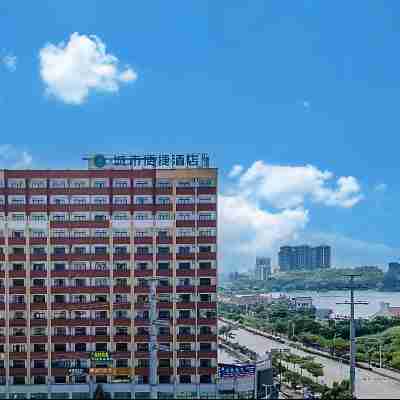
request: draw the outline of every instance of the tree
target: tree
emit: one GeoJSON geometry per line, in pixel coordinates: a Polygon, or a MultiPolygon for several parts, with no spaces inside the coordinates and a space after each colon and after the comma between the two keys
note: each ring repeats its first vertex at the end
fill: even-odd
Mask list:
{"type": "Polygon", "coordinates": [[[350,386],[349,381],[343,381],[340,383],[334,382],[332,388],[326,388],[322,393],[321,400],[345,400],[352,399],[352,397],[350,391],[350,386]]]}

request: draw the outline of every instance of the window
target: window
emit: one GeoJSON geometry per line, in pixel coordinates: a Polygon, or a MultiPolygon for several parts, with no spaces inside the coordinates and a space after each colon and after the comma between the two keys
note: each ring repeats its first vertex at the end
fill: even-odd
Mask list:
{"type": "Polygon", "coordinates": [[[177,255],[178,254],[181,255],[190,255],[191,251],[191,247],[189,246],[179,246],[178,251],[177,255]]]}
{"type": "Polygon", "coordinates": [[[209,359],[200,359],[200,368],[210,368],[211,366],[211,360],[209,359]]]}
{"type": "Polygon", "coordinates": [[[109,350],[107,348],[107,343],[96,343],[95,348],[96,351],[105,351],[109,350]]]}
{"type": "Polygon", "coordinates": [[[16,287],[24,287],[25,285],[25,283],[24,279],[13,279],[13,285],[11,286],[16,287]]]}
{"type": "Polygon", "coordinates": [[[192,343],[184,342],[180,342],[179,345],[179,351],[183,352],[188,351],[192,351],[191,344],[192,343]]]}
{"type": "Polygon", "coordinates": [[[168,263],[158,263],[158,268],[160,271],[164,271],[169,270],[170,266],[170,264],[168,263]]]}
{"type": "Polygon", "coordinates": [[[161,255],[166,255],[170,254],[170,250],[169,246],[159,246],[158,249],[158,254],[161,255]]]}
{"type": "Polygon", "coordinates": [[[179,382],[185,384],[191,383],[191,375],[180,375],[179,378],[179,382]]]}
{"type": "Polygon", "coordinates": [[[107,334],[107,327],[96,327],[95,330],[95,335],[98,336],[106,336],[107,334]]]}
{"type": "Polygon", "coordinates": [[[65,384],[66,382],[66,376],[55,376],[54,379],[54,383],[57,384],[65,384]]]}
{"type": "Polygon", "coordinates": [[[148,368],[149,366],[149,360],[147,359],[138,359],[138,367],[141,368],[148,368]]]}
{"type": "Polygon", "coordinates": [[[130,186],[129,183],[131,182],[128,180],[114,180],[113,185],[114,187],[119,188],[126,188],[130,186]]]}
{"type": "Polygon", "coordinates": [[[128,327],[123,326],[121,327],[116,327],[116,335],[119,336],[127,336],[128,334],[128,327]]]}
{"type": "Polygon", "coordinates": [[[208,253],[212,252],[212,247],[210,246],[199,246],[199,253],[208,253]]]}
{"type": "Polygon", "coordinates": [[[13,379],[13,384],[18,385],[25,385],[26,377],[24,376],[14,376],[13,379]]]}
{"type": "Polygon", "coordinates": [[[76,327],[75,330],[75,336],[85,336],[86,334],[86,327],[76,327]]]}
{"type": "Polygon", "coordinates": [[[199,265],[199,269],[205,270],[206,269],[211,269],[212,267],[212,266],[211,262],[200,262],[199,265]]]}
{"type": "Polygon", "coordinates": [[[171,381],[171,377],[168,375],[159,375],[159,383],[162,384],[169,384],[171,381]]]}
{"type": "Polygon", "coordinates": [[[128,350],[128,343],[116,343],[116,351],[119,352],[127,352],[128,350]]]}
{"type": "Polygon", "coordinates": [[[212,351],[212,347],[211,343],[205,342],[201,342],[200,345],[200,351],[202,351],[207,352],[212,351]]]}
{"type": "Polygon", "coordinates": [[[178,335],[182,335],[183,336],[187,335],[191,335],[191,328],[188,326],[180,326],[178,329],[178,335]]]}
{"type": "Polygon", "coordinates": [[[12,270],[15,272],[20,272],[25,271],[25,265],[23,264],[13,264],[12,266],[12,270]]]}
{"type": "Polygon", "coordinates": [[[140,352],[148,352],[149,350],[149,344],[147,343],[137,343],[137,351],[140,352]]]}
{"type": "Polygon", "coordinates": [[[211,375],[200,375],[200,383],[212,383],[212,380],[211,375]]]}
{"type": "Polygon", "coordinates": [[[179,367],[182,368],[190,368],[191,366],[191,359],[179,359],[179,367]]]}
{"type": "Polygon", "coordinates": [[[46,365],[45,360],[33,360],[33,368],[46,368],[45,363],[46,365]]]}
{"type": "Polygon", "coordinates": [[[116,368],[127,368],[129,365],[129,360],[127,359],[117,359],[116,362],[116,368]]]}
{"type": "Polygon", "coordinates": [[[86,352],[86,343],[76,343],[75,346],[75,351],[78,352],[86,352]]]}
{"type": "Polygon", "coordinates": [[[45,336],[46,334],[46,328],[42,327],[33,327],[32,326],[31,331],[32,336],[45,336]]]}
{"type": "Polygon", "coordinates": [[[46,352],[46,344],[34,344],[34,352],[46,352]]]}

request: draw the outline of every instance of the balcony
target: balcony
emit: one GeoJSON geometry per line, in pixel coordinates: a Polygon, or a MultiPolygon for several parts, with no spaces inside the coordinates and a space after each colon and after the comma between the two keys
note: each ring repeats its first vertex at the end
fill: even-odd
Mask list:
{"type": "Polygon", "coordinates": [[[216,287],[215,285],[211,285],[209,286],[198,286],[198,292],[201,293],[216,293],[216,287]]]}
{"type": "Polygon", "coordinates": [[[207,325],[216,326],[217,324],[217,318],[198,318],[198,325],[207,325]]]}
{"type": "Polygon", "coordinates": [[[27,321],[24,319],[10,319],[9,323],[11,327],[25,327],[27,325],[27,321]]]}
{"type": "Polygon", "coordinates": [[[148,294],[150,292],[150,288],[151,287],[147,286],[138,285],[134,287],[134,292],[138,294],[148,294]]]}
{"type": "Polygon", "coordinates": [[[130,293],[131,289],[131,286],[129,285],[118,285],[120,286],[115,285],[114,288],[114,293],[130,293]]]}
{"type": "Polygon", "coordinates": [[[195,244],[195,237],[193,236],[178,236],[176,239],[176,243],[179,244],[195,244]]]}
{"type": "Polygon", "coordinates": [[[195,335],[191,334],[178,334],[177,337],[177,342],[187,342],[191,343],[195,341],[195,335]]]}
{"type": "Polygon", "coordinates": [[[173,239],[172,236],[157,236],[156,241],[157,244],[171,244],[173,243],[173,239]]]}
{"type": "Polygon", "coordinates": [[[216,193],[216,187],[214,186],[200,186],[199,188],[198,186],[197,193],[199,195],[215,195],[216,193]]]}
{"type": "MultiPolygon", "coordinates": [[[[172,269],[157,269],[156,272],[156,276],[161,277],[171,277],[172,275],[172,269]]],[[[152,275],[151,273],[150,276],[152,275]]]]}
{"type": "Polygon", "coordinates": [[[180,285],[176,286],[176,292],[179,293],[194,293],[195,289],[196,288],[192,285],[180,285]]]}
{"type": "Polygon", "coordinates": [[[26,239],[24,238],[20,238],[10,237],[8,241],[9,246],[14,245],[25,245],[26,239]]]}
{"type": "Polygon", "coordinates": [[[199,252],[198,255],[198,260],[216,260],[216,253],[214,252],[199,252]]]}
{"type": "Polygon", "coordinates": [[[153,274],[153,270],[151,269],[147,269],[143,270],[139,269],[135,269],[134,273],[135,277],[151,277],[153,274]]]}
{"type": "Polygon", "coordinates": [[[10,376],[27,376],[27,369],[25,368],[10,368],[9,371],[10,376]]]}
{"type": "Polygon", "coordinates": [[[216,220],[203,220],[199,219],[197,225],[200,228],[216,228],[216,220]]]}
{"type": "Polygon", "coordinates": [[[217,335],[215,334],[199,334],[197,338],[198,342],[216,342],[217,340],[217,335]]]}
{"type": "Polygon", "coordinates": [[[135,235],[134,240],[135,245],[152,245],[153,241],[153,240],[152,236],[148,236],[142,237],[136,236],[135,235]]]}
{"type": "Polygon", "coordinates": [[[176,258],[178,261],[181,260],[194,260],[195,258],[195,253],[178,253],[177,255],[176,253],[176,258]]]}
{"type": "Polygon", "coordinates": [[[187,325],[194,326],[196,322],[195,318],[177,318],[176,323],[178,325],[187,325]]]}
{"type": "Polygon", "coordinates": [[[130,237],[128,236],[115,236],[117,237],[113,237],[113,243],[116,244],[130,244],[130,237]]]}
{"type": "Polygon", "coordinates": [[[198,244],[214,244],[218,241],[217,240],[216,236],[199,236],[197,239],[198,244]]]}
{"type": "Polygon", "coordinates": [[[215,203],[198,203],[197,207],[197,211],[216,211],[217,209],[217,204],[215,203]]]}
{"type": "Polygon", "coordinates": [[[190,227],[194,228],[195,226],[195,220],[176,220],[176,227],[179,228],[190,227]]]}
{"type": "Polygon", "coordinates": [[[141,254],[135,253],[135,260],[138,261],[152,261],[153,259],[153,254],[141,254]]]}
{"type": "Polygon", "coordinates": [[[195,303],[191,301],[181,301],[176,303],[176,308],[179,309],[195,309],[195,303]]]}
{"type": "Polygon", "coordinates": [[[114,261],[129,261],[130,259],[130,253],[114,253],[113,256],[114,261]]]}
{"type": "Polygon", "coordinates": [[[10,254],[9,257],[9,261],[12,262],[16,261],[14,262],[20,261],[24,262],[26,258],[26,254],[10,254]]]}
{"type": "Polygon", "coordinates": [[[195,188],[193,187],[177,187],[176,190],[176,195],[194,195],[195,193],[195,188]]]}
{"type": "Polygon", "coordinates": [[[53,287],[51,288],[51,292],[55,294],[62,293],[71,294],[90,293],[94,293],[98,294],[103,293],[109,293],[111,287],[107,286],[60,286],[58,287],[53,287]]]}
{"type": "Polygon", "coordinates": [[[142,318],[136,317],[134,321],[135,326],[141,327],[142,326],[149,326],[150,324],[150,320],[147,318],[142,318]]]}
{"type": "Polygon", "coordinates": [[[198,304],[198,308],[201,309],[216,309],[217,307],[217,305],[215,301],[199,301],[198,304]]]}
{"type": "Polygon", "coordinates": [[[172,286],[158,286],[156,290],[157,290],[157,293],[172,293],[173,291],[173,290],[172,286]]]}
{"type": "Polygon", "coordinates": [[[198,351],[198,358],[212,358],[217,359],[218,355],[217,351],[209,350],[211,351],[198,351]]]}
{"type": "Polygon", "coordinates": [[[200,268],[197,273],[198,276],[201,277],[215,277],[217,274],[217,270],[213,268],[209,268],[205,269],[200,268]]]}
{"type": "Polygon", "coordinates": [[[194,367],[178,367],[177,370],[178,375],[195,375],[196,373],[196,368],[194,367]]]}
{"type": "Polygon", "coordinates": [[[195,210],[195,204],[179,204],[179,202],[176,206],[176,210],[177,212],[184,211],[190,211],[194,212],[195,210]]]}
{"type": "Polygon", "coordinates": [[[159,261],[172,261],[172,253],[162,254],[158,253],[156,256],[156,260],[159,261]]]}
{"type": "Polygon", "coordinates": [[[52,221],[51,220],[50,225],[52,229],[63,228],[67,229],[84,228],[108,228],[110,225],[110,221],[106,220],[103,221],[52,221]]]}
{"type": "Polygon", "coordinates": [[[176,276],[179,277],[194,277],[195,275],[195,270],[193,269],[180,269],[176,270],[176,276]]]}

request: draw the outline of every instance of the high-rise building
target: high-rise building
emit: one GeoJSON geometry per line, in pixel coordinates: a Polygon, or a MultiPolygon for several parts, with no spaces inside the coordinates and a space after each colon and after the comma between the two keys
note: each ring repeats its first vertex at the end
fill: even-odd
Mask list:
{"type": "Polygon", "coordinates": [[[19,398],[87,398],[101,382],[104,391],[114,398],[149,398],[150,394],[164,398],[176,395],[198,398],[200,393],[215,393],[217,366],[217,316],[216,312],[217,262],[217,170],[209,167],[206,155],[186,155],[88,157],[89,168],[80,170],[0,170],[0,393],[12,393],[19,398]],[[151,290],[156,290],[156,296],[151,296],[151,290]]]}
{"type": "Polygon", "coordinates": [[[278,254],[280,270],[282,271],[301,270],[308,270],[324,268],[330,268],[331,264],[331,246],[323,246],[311,247],[307,245],[303,245],[301,246],[282,246],[278,254]]]}
{"type": "Polygon", "coordinates": [[[255,279],[263,281],[268,279],[271,275],[271,259],[267,257],[257,257],[256,259],[255,274],[255,279]]]}

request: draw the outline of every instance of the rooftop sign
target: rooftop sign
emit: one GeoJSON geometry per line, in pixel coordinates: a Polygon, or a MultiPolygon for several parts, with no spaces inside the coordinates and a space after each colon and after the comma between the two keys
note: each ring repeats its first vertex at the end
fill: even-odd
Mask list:
{"type": "Polygon", "coordinates": [[[84,157],[82,158],[87,161],[89,169],[106,169],[111,168],[134,169],[149,168],[170,169],[193,168],[209,168],[210,164],[209,155],[205,153],[191,153],[187,154],[165,154],[129,155],[109,155],[97,154],[84,157]]]}

